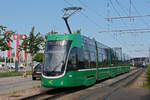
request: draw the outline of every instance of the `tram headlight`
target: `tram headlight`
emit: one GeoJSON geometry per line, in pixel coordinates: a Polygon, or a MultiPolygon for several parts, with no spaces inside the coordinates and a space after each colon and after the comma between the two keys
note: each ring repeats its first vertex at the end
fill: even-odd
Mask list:
{"type": "Polygon", "coordinates": [[[63,85],[63,81],[61,81],[61,85],[63,85]]]}

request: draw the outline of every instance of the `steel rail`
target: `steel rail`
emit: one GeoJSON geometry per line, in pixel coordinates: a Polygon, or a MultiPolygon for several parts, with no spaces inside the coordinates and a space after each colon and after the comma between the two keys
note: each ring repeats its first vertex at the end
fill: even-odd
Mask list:
{"type": "MultiPolygon", "coordinates": [[[[64,96],[75,92],[78,91],[90,88],[88,87],[77,87],[79,88],[74,87],[72,88],[58,88],[45,91],[38,94],[27,97],[20,99],[21,100],[54,100],[58,98],[60,98],[64,96]]],[[[101,86],[99,90],[91,93],[87,96],[84,97],[79,99],[80,100],[87,100],[83,98],[90,96],[89,95],[93,95],[98,92],[102,92],[104,90],[109,88],[108,85],[110,86],[118,83],[118,82],[123,80],[124,79],[125,79],[129,77],[128,75],[127,77],[120,79],[114,82],[109,84],[104,84],[106,83],[104,82],[108,80],[104,80],[103,82],[97,83],[95,85],[101,86]]],[[[135,73],[131,74],[129,75],[131,76],[135,73]]]]}
{"type": "Polygon", "coordinates": [[[143,73],[143,70],[139,71],[136,73],[132,75],[134,76],[132,76],[127,77],[131,79],[129,79],[125,82],[120,82],[123,83],[118,86],[116,86],[116,88],[105,96],[101,98],[103,99],[101,100],[106,100],[111,96],[116,93],[116,92],[122,88],[127,86],[128,84],[133,82],[137,77],[143,73]]]}
{"type": "Polygon", "coordinates": [[[79,88],[73,87],[74,88],[69,87],[71,88],[58,88],[45,91],[38,94],[27,97],[20,99],[21,100],[53,100],[61,97],[67,94],[73,93],[74,92],[79,91],[88,87],[77,87],[79,88]]]}
{"type": "Polygon", "coordinates": [[[139,76],[143,71],[144,70],[138,70],[136,71],[133,73],[132,73],[126,77],[123,78],[118,80],[115,82],[109,83],[111,84],[106,84],[101,88],[99,88],[85,95],[78,99],[79,100],[91,100],[90,98],[93,97],[95,97],[96,95],[100,95],[102,96],[98,96],[100,97],[95,99],[93,98],[91,99],[93,100],[97,100],[98,99],[102,100],[106,100],[112,95],[114,95],[112,94],[116,92],[123,87],[125,87],[126,86],[139,76]]]}

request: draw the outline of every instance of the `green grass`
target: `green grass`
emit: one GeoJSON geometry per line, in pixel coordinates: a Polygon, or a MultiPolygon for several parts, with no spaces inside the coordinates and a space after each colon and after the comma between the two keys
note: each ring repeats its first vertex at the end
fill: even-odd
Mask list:
{"type": "Polygon", "coordinates": [[[146,89],[150,89],[150,85],[146,82],[145,82],[142,87],[146,89]]]}
{"type": "Polygon", "coordinates": [[[147,64],[146,67],[146,82],[144,86],[144,87],[149,88],[150,86],[150,64],[147,64]]]}
{"type": "MultiPolygon", "coordinates": [[[[15,76],[19,76],[23,75],[24,72],[23,71],[17,72],[14,71],[10,72],[0,73],[0,77],[6,77],[15,76]]],[[[32,73],[32,71],[27,71],[26,73],[27,75],[31,75],[32,73]]]]}
{"type": "Polygon", "coordinates": [[[2,71],[8,72],[9,71],[8,68],[2,68],[2,71]]]}

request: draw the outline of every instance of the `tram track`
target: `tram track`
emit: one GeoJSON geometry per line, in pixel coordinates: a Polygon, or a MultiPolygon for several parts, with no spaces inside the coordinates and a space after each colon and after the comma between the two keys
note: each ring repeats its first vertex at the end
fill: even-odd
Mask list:
{"type": "Polygon", "coordinates": [[[65,94],[70,94],[74,92],[79,91],[88,87],[77,87],[79,88],[75,87],[71,87],[73,88],[61,88],[51,89],[38,94],[27,97],[20,99],[21,100],[54,100],[61,97],[62,96],[67,95],[65,94]]]}
{"type": "Polygon", "coordinates": [[[139,76],[143,73],[143,70],[139,71],[136,73],[128,77],[128,80],[127,78],[123,80],[121,81],[123,82],[120,82],[111,86],[112,87],[114,88],[112,91],[105,96],[102,97],[102,100],[108,100],[108,98],[114,94],[119,90],[124,87],[125,87],[129,84],[131,83],[139,76]]]}
{"type": "MultiPolygon", "coordinates": [[[[105,100],[113,93],[119,89],[123,86],[126,86],[120,83],[127,83],[123,81],[127,79],[128,79],[128,83],[132,82],[131,81],[131,79],[129,82],[129,77],[135,76],[135,74],[137,78],[138,77],[137,73],[141,73],[143,71],[141,70],[136,70],[138,71],[133,70],[134,72],[135,73],[131,73],[126,77],[121,78],[117,80],[116,81],[114,77],[114,79],[115,81],[111,83],[112,82],[108,83],[110,82],[104,82],[109,80],[105,80],[94,85],[89,87],[82,87],[66,88],[61,88],[51,89],[38,94],[27,97],[20,99],[21,100],[54,100],[65,96],[81,90],[86,91],[90,90],[90,92],[89,94],[85,95],[78,99],[81,100],[95,100],[93,99],[88,98],[93,95],[95,95],[99,93],[101,93],[105,95],[101,95],[101,99],[104,100],[105,100]],[[110,92],[108,92],[106,94],[106,90],[110,92]],[[91,88],[95,88],[95,89],[91,89],[91,88]],[[91,91],[92,90],[92,93],[91,91]]],[[[132,80],[136,78],[135,77],[133,78],[132,79],[132,80]]],[[[68,100],[70,100],[69,98],[68,100]]]]}
{"type": "Polygon", "coordinates": [[[122,88],[127,86],[129,84],[133,82],[138,76],[142,74],[144,70],[142,69],[143,70],[138,70],[135,72],[129,75],[128,76],[121,79],[115,82],[108,84],[101,88],[95,90],[85,95],[78,99],[79,100],[108,100],[111,95],[112,95],[122,88]]]}

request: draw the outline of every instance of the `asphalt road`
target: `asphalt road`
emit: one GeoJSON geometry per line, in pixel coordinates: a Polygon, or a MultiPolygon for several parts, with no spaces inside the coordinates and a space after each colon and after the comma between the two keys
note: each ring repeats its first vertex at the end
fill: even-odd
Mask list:
{"type": "Polygon", "coordinates": [[[9,93],[18,91],[34,87],[39,86],[40,86],[41,82],[42,81],[38,80],[33,81],[31,75],[26,76],[28,77],[19,76],[11,77],[0,78],[0,95],[3,94],[8,94],[9,93]]]}

